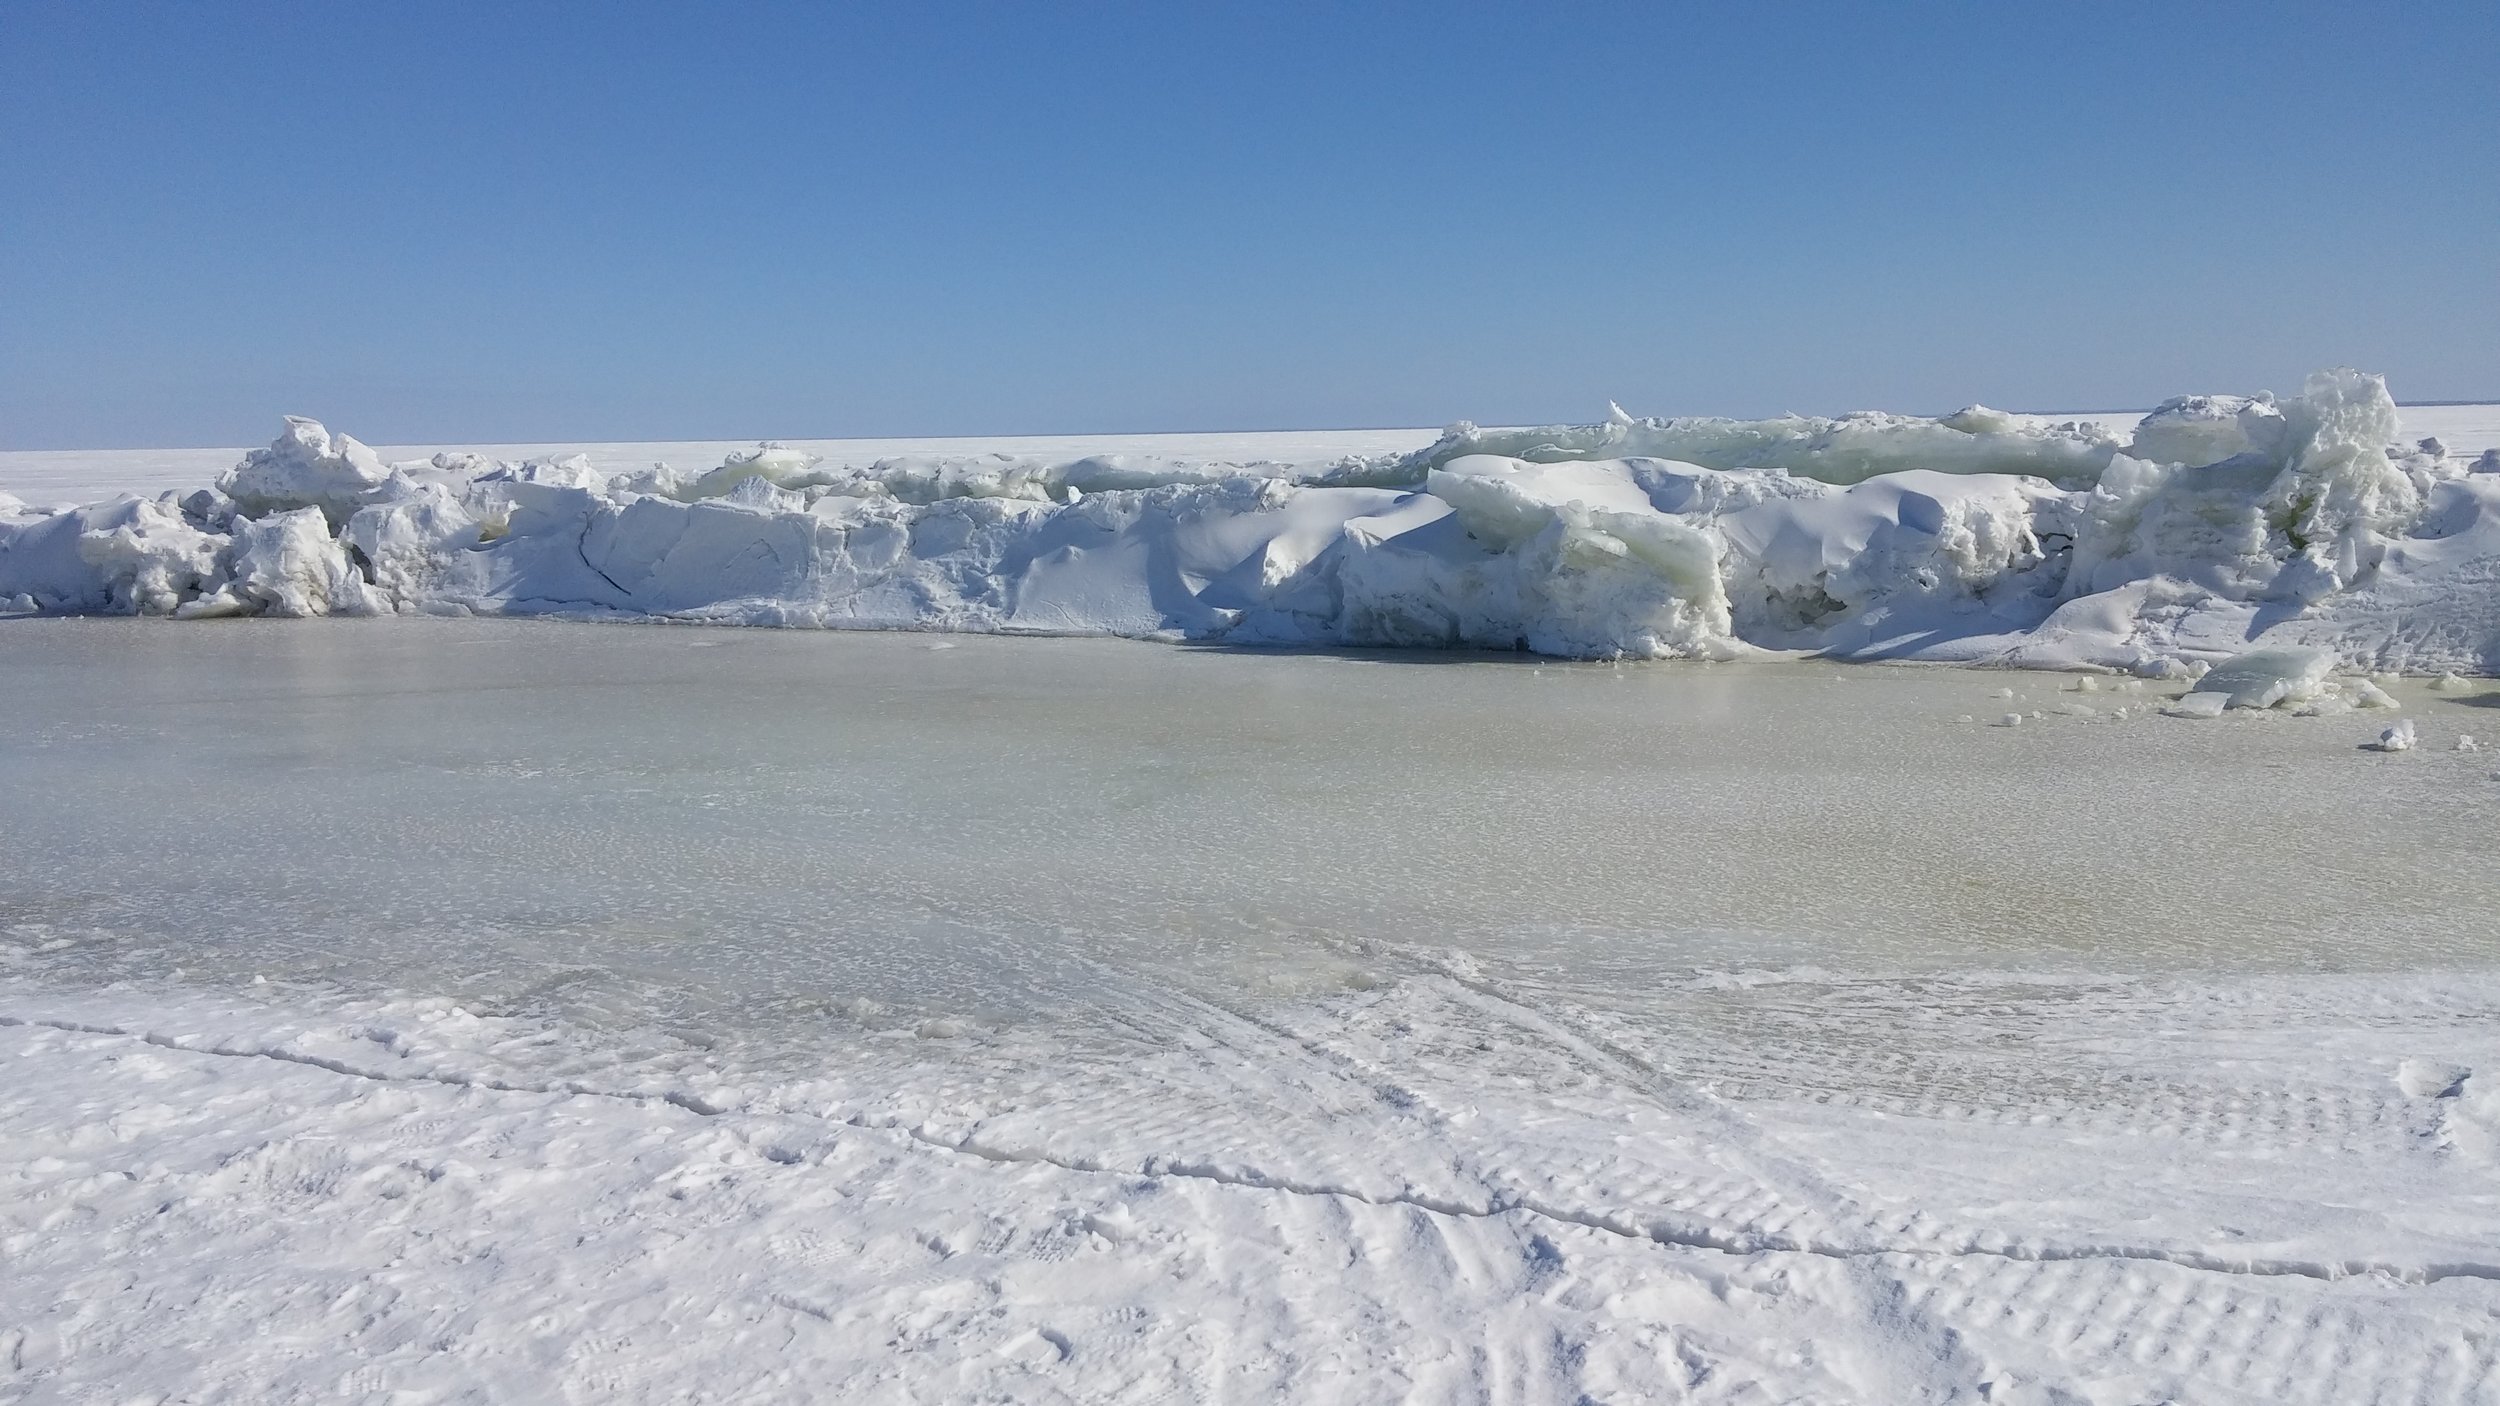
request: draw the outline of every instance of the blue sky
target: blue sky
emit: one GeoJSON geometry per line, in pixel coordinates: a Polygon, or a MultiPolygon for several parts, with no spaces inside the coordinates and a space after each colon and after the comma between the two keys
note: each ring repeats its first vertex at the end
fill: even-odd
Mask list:
{"type": "Polygon", "coordinates": [[[2343,363],[2387,372],[2405,400],[2500,396],[2500,5],[1277,5],[73,5],[14,0],[0,10],[0,448],[265,442],[281,413],[310,413],[374,442],[1010,433],[1399,425],[1593,418],[1611,396],[1638,413],[2128,407],[2187,390],[2293,388],[2308,368],[2343,363]]]}

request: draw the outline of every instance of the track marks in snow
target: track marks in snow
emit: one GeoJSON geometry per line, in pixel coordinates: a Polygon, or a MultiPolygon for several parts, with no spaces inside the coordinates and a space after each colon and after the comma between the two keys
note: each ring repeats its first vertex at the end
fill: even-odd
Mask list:
{"type": "MultiPolygon", "coordinates": [[[[789,1082],[723,1059],[546,1047],[501,1027],[379,1019],[268,1037],[251,1020],[133,1019],[88,995],[73,1011],[0,1017],[66,1040],[42,1046],[143,1090],[200,1081],[263,1091],[318,1130],[355,1111],[424,1155],[353,1155],[354,1139],[238,1134],[187,1182],[196,1201],[261,1207],[263,1222],[219,1232],[238,1264],[281,1252],[290,1226],[371,1204],[375,1223],[428,1204],[454,1229],[408,1251],[441,1267],[492,1263],[459,1208],[593,1176],[570,1148],[593,1149],[607,1200],[578,1232],[610,1247],[572,1288],[602,1344],[553,1365],[581,1400],[626,1392],[654,1339],[599,1321],[609,1294],[656,1294],[651,1312],[687,1323],[742,1303],[740,1373],[779,1354],[832,1362],[857,1391],[1130,1401],[1350,1393],[1369,1399],[1978,1399],[2095,1384],[2126,1399],[2433,1402],[2493,1398],[2493,1268],[2449,1207],[2421,1219],[2378,1176],[2436,1193],[2470,1171],[2434,1135],[2448,1099],[2411,1093],[2394,1054],[2480,1067],[2478,999],[2409,1008],[2271,994],[2236,1003],[2120,986],[2053,995],[1903,984],[1775,991],[1748,1014],[1743,1000],[1660,993],[1647,1020],[1517,980],[1417,968],[1370,992],[1239,1007],[1164,988],[1137,991],[1108,1063],[1040,1069],[1022,1047],[899,1041],[891,1061],[789,1082]],[[2190,1216],[2159,1216],[2172,1183],[2086,1182],[2013,1200],[1975,1174],[1996,1151],[2141,1166],[2195,1195],[2230,1194],[2234,1176],[2296,1181],[2274,1201],[2371,1195],[2409,1229],[2284,1236],[2251,1203],[2245,1239],[2190,1216]],[[707,1309],[675,1288],[691,1255],[739,1244],[739,1291],[707,1309]],[[1878,1034],[1929,1018],[1960,1023],[1956,1038],[1880,1040],[1815,1010],[1853,1008],[1878,1034]],[[307,1091],[344,1079],[335,1104],[307,1091]]],[[[153,1189],[72,1176],[49,1194],[61,1242],[145,1246],[166,1233],[153,1189]]],[[[368,1311],[398,1337],[457,1344],[489,1329],[376,1299],[368,1311]]],[[[83,1342],[138,1332],[99,1298],[83,1342]]],[[[150,1114],[129,1106],[107,1138],[147,1137],[150,1114]]],[[[38,1333],[30,1361],[60,1360],[38,1333]]]]}
{"type": "MultiPolygon", "coordinates": [[[[2124,1243],[1989,1245],[1965,1236],[1957,1244],[1943,1227],[1902,1243],[1837,1243],[1777,1232],[1723,1230],[1704,1221],[1668,1214],[1598,1210],[1525,1194],[1494,1192],[1472,1201],[1411,1192],[1384,1193],[1275,1175],[1252,1167],[1153,1155],[1131,1169],[944,1135],[900,1121],[855,1117],[839,1120],[845,1128],[899,1135],[920,1147],[1001,1166],[1042,1168],[1088,1176],[1175,1178],[1243,1190],[1414,1211],[1457,1220],[1524,1216],[1675,1249],[1739,1256],[1798,1254],[1833,1260],[1925,1261],[1967,1258],[2033,1264],[2115,1261],[2152,1262],[2219,1275],[2303,1278],[2331,1282],[2367,1276],[2414,1286],[2458,1278],[2500,1281],[2500,1263],[2465,1259],[2415,1264],[2363,1257],[2321,1259],[2242,1256],[2195,1249],[2124,1243]]],[[[771,1124],[792,1122],[792,1114],[748,1115],[681,1092],[610,1091],[570,1083],[535,1085],[430,1072],[393,1074],[272,1047],[201,1046],[168,1035],[90,1023],[0,1013],[0,1024],[136,1041],[168,1051],[219,1058],[264,1059],[355,1079],[384,1083],[425,1083],[499,1093],[594,1098],[639,1105],[663,1105],[698,1118],[765,1123],[768,1136],[747,1138],[767,1163],[794,1167],[808,1161],[769,1135],[771,1124]]],[[[262,1148],[237,1161],[237,1176],[268,1188],[327,1196],[344,1168],[317,1151],[262,1148]]],[[[1721,1193],[1720,1209],[1740,1212],[1763,1201],[1763,1188],[1719,1178],[1696,1186],[1721,1193]]],[[[1001,1255],[1013,1242],[1014,1228],[994,1219],[973,1247],[982,1254],[1001,1255]]]]}
{"type": "Polygon", "coordinates": [[[2358,1300],[2336,1297],[2312,1284],[2212,1276],[2165,1264],[2077,1263],[2043,1265],[1963,1260],[1912,1267],[1905,1280],[1926,1313],[1976,1340],[2008,1339],[2038,1351],[2042,1368],[2098,1366],[2104,1375],[2132,1369],[2150,1378],[2194,1382],[2202,1399],[2282,1403],[2432,1403],[2486,1399],[2500,1379],[2500,1347],[2484,1327],[2488,1312],[2481,1304],[2423,1299],[2363,1284],[2358,1300]]]}

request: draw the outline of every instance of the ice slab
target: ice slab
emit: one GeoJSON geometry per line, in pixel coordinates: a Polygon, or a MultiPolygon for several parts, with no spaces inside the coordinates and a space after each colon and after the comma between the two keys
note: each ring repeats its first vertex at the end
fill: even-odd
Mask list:
{"type": "Polygon", "coordinates": [[[2288,646],[2243,652],[2218,663],[2197,683],[2198,693],[2223,694],[2229,707],[2259,709],[2306,702],[2317,695],[2336,665],[2335,656],[2329,651],[2310,647],[2288,646]]]}

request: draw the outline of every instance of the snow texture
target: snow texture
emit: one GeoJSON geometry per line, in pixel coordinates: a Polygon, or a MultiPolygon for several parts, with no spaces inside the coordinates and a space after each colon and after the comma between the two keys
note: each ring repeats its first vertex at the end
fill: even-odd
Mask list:
{"type": "Polygon", "coordinates": [[[1285,1011],[1153,1011],[1189,1043],[1140,1054],[1124,1088],[956,1069],[912,1039],[798,1080],[656,1033],[624,1057],[571,1031],[430,999],[274,1003],[17,985],[0,997],[0,1052],[19,1074],[0,1089],[0,1233],[11,1247],[0,1378],[38,1400],[313,1399],[1624,1402],[2490,1402],[2500,1390],[2500,1225],[2486,1190],[2500,1143],[2490,981],[2268,980],[2230,997],[2182,982],[1829,981],[1804,972],[1701,976],[1660,995],[1676,1011],[1763,1010],[1797,1044],[1728,1050],[1605,1024],[1579,1035],[1510,986],[1416,968],[1388,989],[1285,1011]],[[1815,1004],[1881,1028],[1953,1021],[1958,1048],[1878,1049],[1815,1004]],[[1707,1071],[1707,1088],[1660,1080],[1652,1063],[1707,1071]],[[1494,1080],[1452,1056],[1489,1049],[1494,1080]]]}
{"type": "Polygon", "coordinates": [[[2487,674],[2500,670],[2500,474],[2436,437],[2401,445],[2397,409],[2380,377],[2340,369],[2313,376],[2298,397],[2188,396],[2165,403],[2123,436],[2101,420],[2040,421],[1975,407],[1941,418],[1634,419],[1617,409],[1600,424],[1491,431],[1460,424],[1424,449],[1294,465],[1109,452],[1074,457],[902,455],[859,466],[776,444],[733,454],[711,469],[612,471],[581,455],[508,462],[469,452],[387,465],[374,450],[303,418],[204,491],[48,509],[0,499],[0,599],[22,610],[192,615],[454,613],[664,618],[753,625],[1102,634],[1258,644],[1514,648],[1563,657],[1730,657],[1758,649],[2170,675],[2263,646],[2323,651],[2334,667],[2487,674]]]}

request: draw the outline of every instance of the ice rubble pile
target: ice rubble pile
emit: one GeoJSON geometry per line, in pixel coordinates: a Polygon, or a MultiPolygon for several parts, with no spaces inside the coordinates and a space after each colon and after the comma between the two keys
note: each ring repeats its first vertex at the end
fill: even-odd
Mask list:
{"type": "Polygon", "coordinates": [[[2370,668],[2500,672],[2500,474],[2432,443],[2396,448],[2397,411],[2380,377],[2336,370],[2312,377],[2299,398],[2192,396],[2165,403],[2124,440],[2088,423],[2038,425],[1977,407],[1943,418],[1634,419],[1617,410],[1601,425],[1489,431],[1461,424],[1424,451],[1304,468],[1097,456],[1059,464],[1022,458],[896,459],[850,468],[770,445],[700,473],[600,474],[583,458],[508,464],[466,454],[390,466],[359,442],[301,418],[206,491],[43,510],[0,496],[0,601],[19,611],[306,615],[417,612],[661,617],[745,624],[1096,633],[1292,644],[1516,647],[1562,656],[1728,656],[1759,645],[1844,655],[2166,670],[2263,646],[2318,648],[2370,668]]]}

